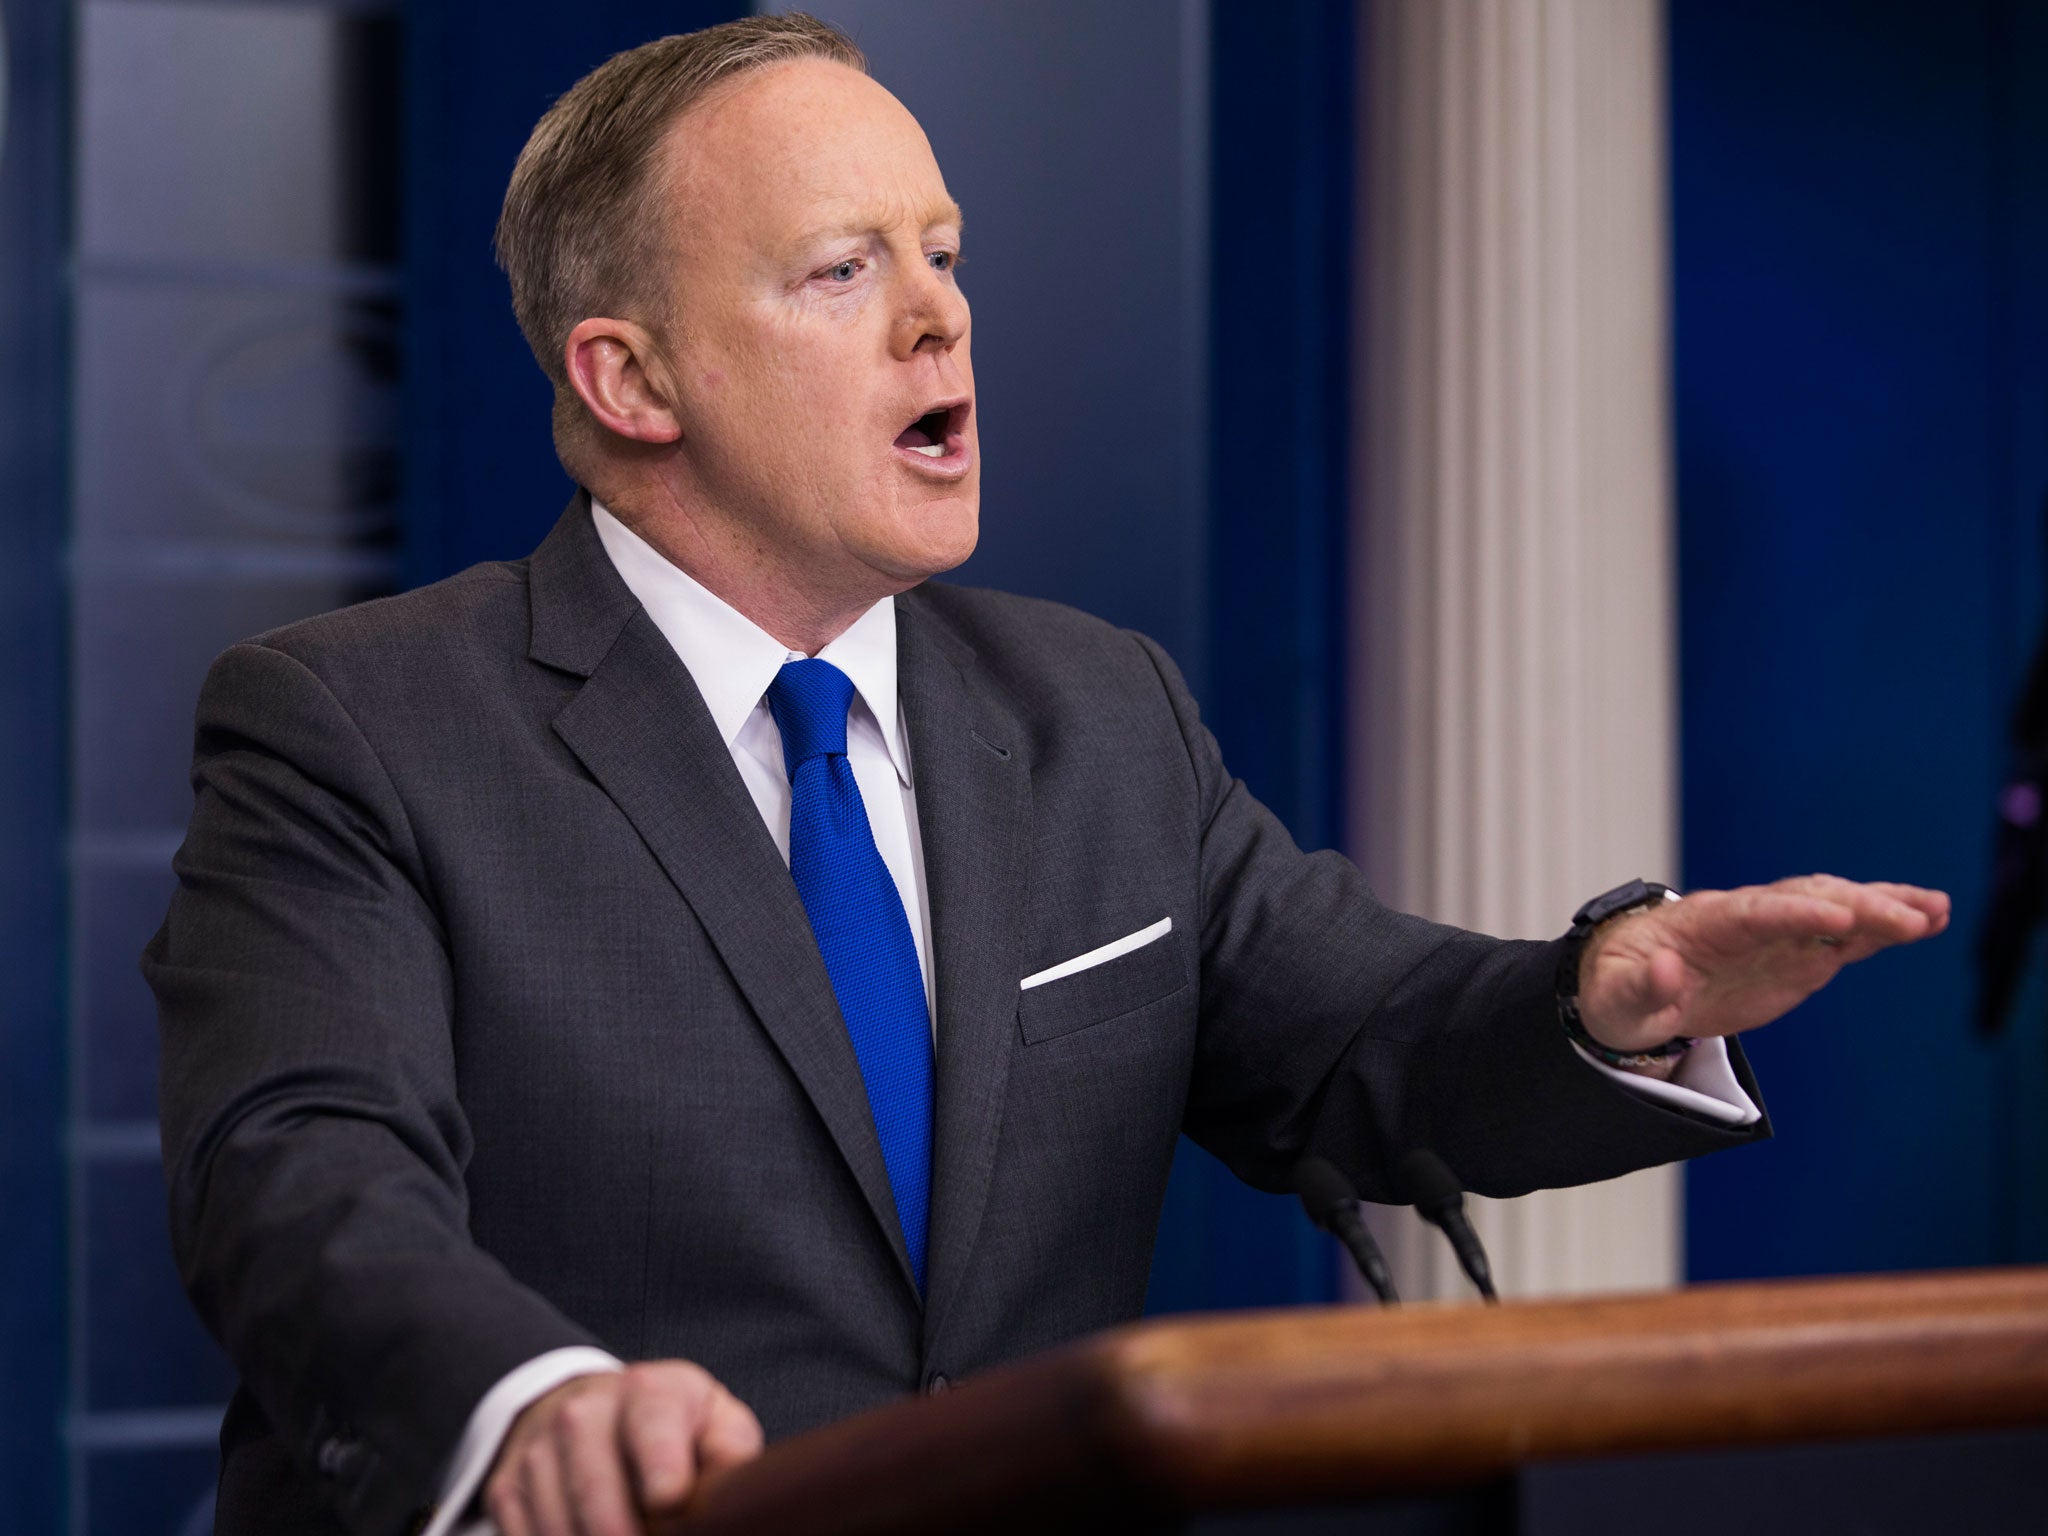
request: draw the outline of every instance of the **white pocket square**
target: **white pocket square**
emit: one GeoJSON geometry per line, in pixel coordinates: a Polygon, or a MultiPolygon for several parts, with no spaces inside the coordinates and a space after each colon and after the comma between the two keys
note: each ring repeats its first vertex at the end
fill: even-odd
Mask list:
{"type": "Polygon", "coordinates": [[[1107,963],[1155,941],[1171,932],[1172,920],[1170,915],[1137,931],[1025,977],[1020,983],[1020,990],[1028,990],[1107,963]]]}

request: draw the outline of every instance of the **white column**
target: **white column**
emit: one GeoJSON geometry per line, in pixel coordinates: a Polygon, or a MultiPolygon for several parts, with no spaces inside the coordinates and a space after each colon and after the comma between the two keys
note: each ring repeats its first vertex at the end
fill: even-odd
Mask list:
{"type": "MultiPolygon", "coordinates": [[[[1378,892],[1393,905],[1499,936],[1555,937],[1580,901],[1634,875],[1675,880],[1674,662],[1662,5],[1658,0],[1371,0],[1361,30],[1361,130],[1353,598],[1352,842],[1378,892]]],[[[1656,1170],[1600,1186],[1473,1205],[1504,1290],[1525,1294],[1672,1284],[1679,1272],[1681,1186],[1674,1170],[1656,1170]]],[[[1447,1252],[1404,1211],[1382,1220],[1405,1293],[1460,1295],[1447,1252]]]]}

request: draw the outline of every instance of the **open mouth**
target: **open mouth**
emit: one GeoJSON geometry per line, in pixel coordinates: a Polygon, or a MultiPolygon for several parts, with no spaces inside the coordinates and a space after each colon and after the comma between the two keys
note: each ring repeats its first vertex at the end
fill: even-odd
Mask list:
{"type": "Polygon", "coordinates": [[[962,435],[969,407],[965,401],[948,406],[937,407],[917,417],[894,439],[894,446],[933,461],[947,460],[964,453],[965,445],[962,435]]]}

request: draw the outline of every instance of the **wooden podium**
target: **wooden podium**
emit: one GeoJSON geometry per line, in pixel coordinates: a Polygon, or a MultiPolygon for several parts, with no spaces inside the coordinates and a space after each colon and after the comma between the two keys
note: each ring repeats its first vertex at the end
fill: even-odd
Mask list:
{"type": "MultiPolygon", "coordinates": [[[[1878,1443],[1888,1465],[1941,1433],[2048,1425],[2048,1268],[1691,1288],[1677,1292],[1477,1307],[1335,1308],[1163,1320],[1128,1327],[965,1381],[941,1396],[900,1402],[777,1444],[755,1463],[707,1480],[682,1516],[655,1523],[654,1536],[1183,1529],[1493,1531],[1519,1529],[1500,1491],[1532,1467],[1720,1448],[1915,1436],[1878,1443]],[[1374,1509],[1407,1511],[1395,1524],[1371,1524],[1374,1509]]],[[[1998,1449],[1995,1464],[2025,1478],[2032,1457],[2044,1499],[2006,1528],[2048,1532],[2048,1434],[2033,1429],[1998,1449]]],[[[1683,1479],[1664,1480],[1674,1499],[1685,1498],[1683,1479]]],[[[1642,1511],[1642,1531],[1670,1528],[1642,1511]]]]}

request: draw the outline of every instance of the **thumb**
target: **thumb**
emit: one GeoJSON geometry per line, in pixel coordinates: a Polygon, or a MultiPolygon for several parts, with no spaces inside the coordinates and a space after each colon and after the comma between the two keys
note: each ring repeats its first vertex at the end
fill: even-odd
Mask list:
{"type": "Polygon", "coordinates": [[[763,1430],[755,1414],[733,1394],[721,1388],[714,1394],[704,1421],[696,1436],[701,1464],[707,1468],[736,1464],[751,1459],[762,1451],[764,1440],[763,1430]]]}
{"type": "Polygon", "coordinates": [[[1643,1008],[1646,1014],[1652,1014],[1683,1003],[1687,989],[1688,971],[1682,956],[1673,948],[1666,946],[1655,949],[1645,967],[1641,988],[1643,1008]]]}
{"type": "Polygon", "coordinates": [[[1689,983],[1687,967],[1676,950],[1662,945],[1636,963],[1610,996],[1612,1007],[1603,1017],[1620,1032],[1617,1038],[1646,1040],[1654,1034],[1659,1042],[1681,1032],[1689,983]]]}

